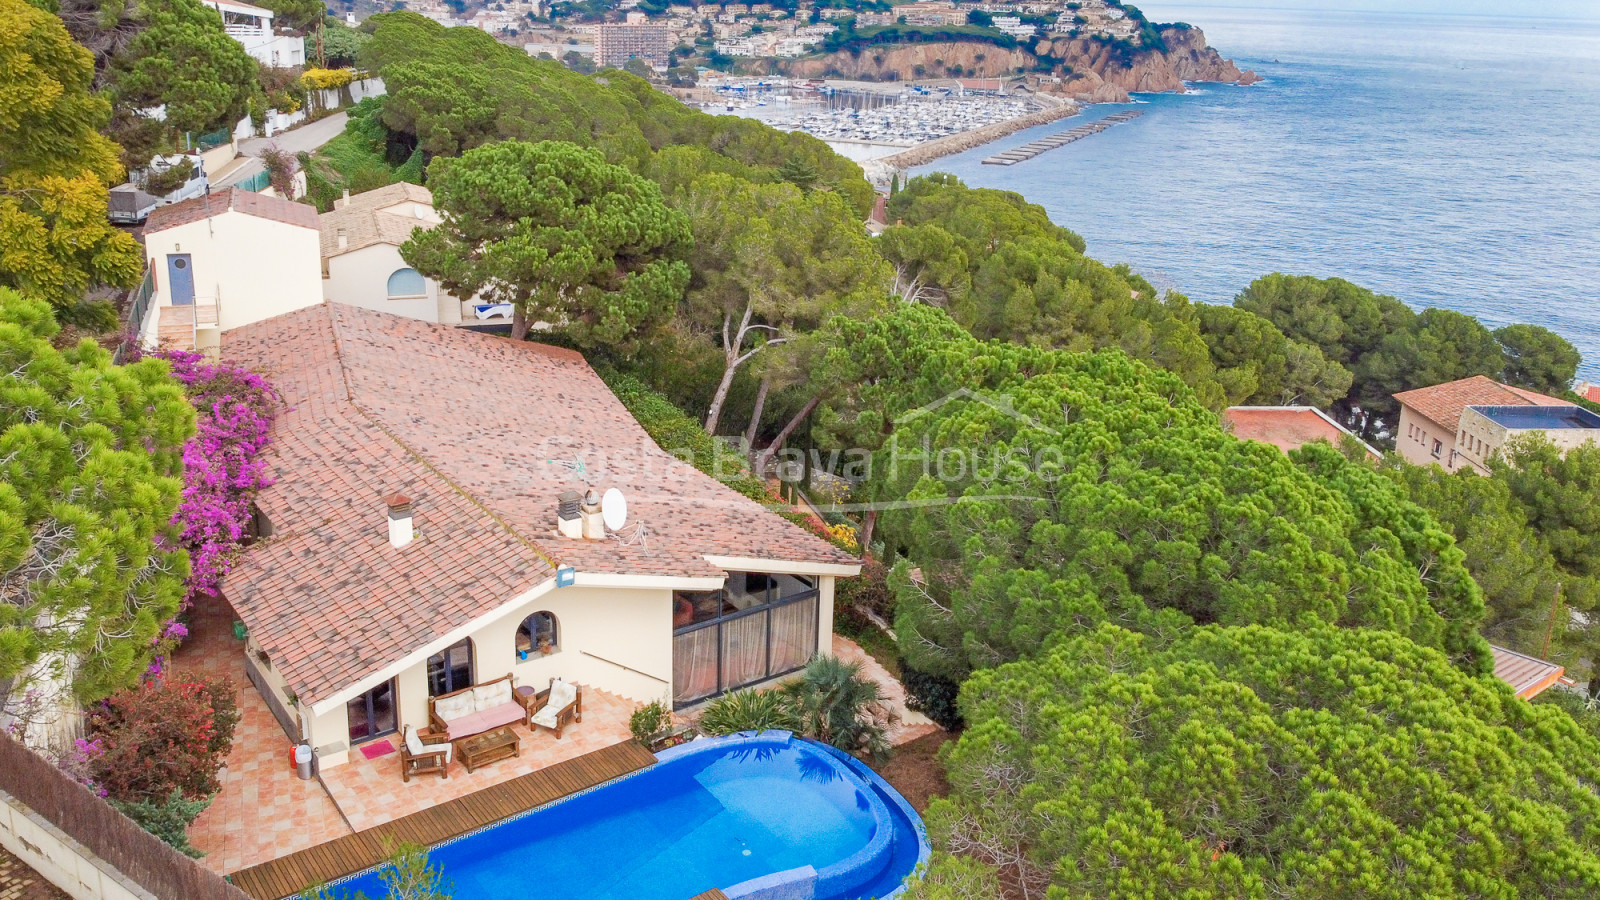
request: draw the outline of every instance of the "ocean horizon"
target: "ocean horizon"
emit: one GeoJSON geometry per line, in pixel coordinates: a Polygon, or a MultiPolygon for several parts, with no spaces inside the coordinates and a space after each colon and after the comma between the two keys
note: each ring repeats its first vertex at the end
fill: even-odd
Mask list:
{"type": "Polygon", "coordinates": [[[1156,285],[1207,303],[1227,303],[1256,277],[1276,271],[1347,279],[1421,308],[1435,305],[1474,315],[1492,329],[1515,321],[1542,325],[1562,335],[1584,354],[1578,377],[1600,380],[1600,250],[1600,19],[1414,11],[1361,11],[1233,5],[1140,4],[1153,21],[1190,21],[1223,54],[1267,79],[1252,87],[1201,83],[1188,94],[1138,95],[1134,104],[1096,105],[1077,117],[1023,131],[912,171],[953,173],[970,185],[1016,191],[1086,238],[1090,255],[1108,263],[1127,262],[1156,285]],[[1146,113],[1130,122],[1010,167],[981,165],[986,156],[1131,107],[1146,113]]]}

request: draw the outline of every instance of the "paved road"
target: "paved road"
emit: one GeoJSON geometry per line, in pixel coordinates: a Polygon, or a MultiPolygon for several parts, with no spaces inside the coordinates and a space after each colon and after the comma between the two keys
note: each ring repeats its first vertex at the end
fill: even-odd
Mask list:
{"type": "Polygon", "coordinates": [[[238,145],[239,152],[251,156],[259,156],[266,147],[274,145],[292,154],[315,151],[344,130],[348,117],[347,112],[339,112],[327,117],[268,138],[249,138],[238,145]]]}

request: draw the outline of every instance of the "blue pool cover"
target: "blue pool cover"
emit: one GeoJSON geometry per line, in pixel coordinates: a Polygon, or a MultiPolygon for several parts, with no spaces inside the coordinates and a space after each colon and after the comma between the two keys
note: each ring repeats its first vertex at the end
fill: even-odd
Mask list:
{"type": "MultiPolygon", "coordinates": [[[[929,853],[922,822],[902,797],[863,764],[838,750],[779,731],[694,741],[658,754],[658,765],[435,847],[429,858],[453,884],[455,900],[685,900],[717,887],[734,900],[853,900],[890,897],[929,853]]],[[[334,884],[334,896],[382,898],[386,892],[373,870],[334,884]]]]}

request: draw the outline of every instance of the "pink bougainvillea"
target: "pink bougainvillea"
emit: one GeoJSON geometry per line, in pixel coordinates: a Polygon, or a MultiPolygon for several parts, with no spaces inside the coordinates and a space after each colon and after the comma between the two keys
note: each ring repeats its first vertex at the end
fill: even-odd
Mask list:
{"type": "MultiPolygon", "coordinates": [[[[197,432],[183,450],[184,474],[183,498],[173,520],[179,531],[179,540],[190,553],[191,570],[185,607],[198,597],[215,594],[222,578],[230,569],[249,526],[252,497],[270,482],[264,456],[277,406],[271,385],[264,377],[241,368],[210,362],[201,353],[186,351],[161,351],[155,354],[169,361],[173,376],[184,385],[197,412],[197,432]]],[[[172,644],[188,634],[185,626],[171,622],[159,641],[172,644]]],[[[159,674],[159,657],[153,670],[159,674]]]]}

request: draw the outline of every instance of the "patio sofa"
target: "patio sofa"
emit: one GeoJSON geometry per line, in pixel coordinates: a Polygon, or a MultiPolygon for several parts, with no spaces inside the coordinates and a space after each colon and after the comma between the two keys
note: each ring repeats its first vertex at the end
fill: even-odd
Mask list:
{"type": "Polygon", "coordinates": [[[452,742],[520,721],[526,725],[529,719],[529,701],[515,692],[511,673],[499,678],[457,691],[429,698],[429,720],[436,734],[443,734],[452,742]]]}

